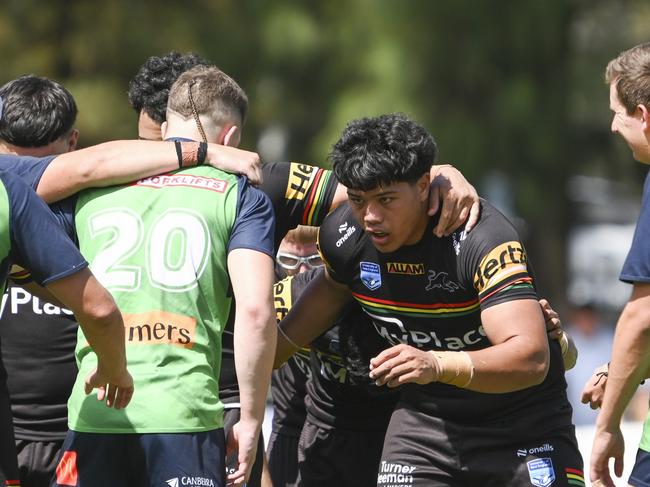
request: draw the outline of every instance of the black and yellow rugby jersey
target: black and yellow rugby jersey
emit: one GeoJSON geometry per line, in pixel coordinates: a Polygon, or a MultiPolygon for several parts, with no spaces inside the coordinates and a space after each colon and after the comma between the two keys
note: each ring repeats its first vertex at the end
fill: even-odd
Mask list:
{"type": "MultiPolygon", "coordinates": [[[[275,251],[288,231],[300,225],[319,226],[330,210],[338,184],[336,179],[331,171],[307,164],[292,162],[282,162],[278,163],[267,163],[262,166],[263,182],[259,189],[269,196],[276,218],[274,239],[275,251]]],[[[233,346],[234,307],[231,307],[231,315],[222,337],[223,356],[219,387],[221,400],[225,403],[235,403],[239,401],[239,393],[234,365],[233,346]]],[[[306,380],[296,377],[295,380],[306,380]]]]}
{"type": "MultiPolygon", "coordinates": [[[[385,429],[397,399],[397,392],[386,387],[377,388],[369,377],[369,360],[384,348],[383,342],[373,331],[368,318],[357,303],[351,302],[342,312],[333,327],[318,337],[310,344],[309,357],[311,370],[310,379],[301,388],[302,394],[290,396],[298,399],[303,403],[303,423],[305,407],[310,422],[325,429],[341,428],[353,431],[366,431],[380,429],[385,429]]],[[[314,269],[288,278],[283,289],[291,292],[291,296],[282,299],[287,314],[309,283],[322,269],[314,269]]],[[[295,406],[284,408],[282,419],[285,423],[299,411],[295,406]]],[[[274,404],[277,395],[282,394],[274,389],[274,404]]],[[[279,303],[276,299],[276,311],[279,303]]]]}
{"type": "MultiPolygon", "coordinates": [[[[433,218],[420,241],[391,253],[379,253],[345,204],[328,216],[319,231],[319,247],[332,278],[348,286],[353,296],[370,318],[376,332],[385,339],[387,347],[403,343],[426,350],[468,351],[482,349],[491,345],[481,324],[481,311],[496,304],[518,299],[537,299],[526,252],[512,224],[489,203],[482,201],[482,218],[470,234],[459,229],[449,237],[437,238],[431,233],[435,223],[433,218]]],[[[551,366],[545,381],[540,385],[520,391],[502,394],[485,394],[438,383],[422,386],[409,384],[401,388],[402,402],[411,403],[419,409],[443,418],[473,422],[489,421],[550,400],[566,401],[566,388],[559,344],[551,344],[551,366]]]]}

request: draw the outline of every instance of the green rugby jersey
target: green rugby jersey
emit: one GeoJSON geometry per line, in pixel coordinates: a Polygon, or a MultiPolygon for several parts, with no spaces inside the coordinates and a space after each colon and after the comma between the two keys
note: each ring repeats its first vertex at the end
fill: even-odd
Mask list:
{"type": "Polygon", "coordinates": [[[74,221],[81,251],[90,262],[94,274],[112,293],[124,317],[128,367],[134,379],[135,393],[129,406],[122,410],[108,409],[94,398],[84,395],[84,378],[96,365],[96,358],[80,330],[76,353],[79,372],[68,406],[70,429],[83,432],[121,433],[193,432],[212,430],[222,426],[222,405],[217,394],[221,352],[221,336],[231,304],[227,266],[227,253],[235,248],[247,248],[273,256],[273,213],[267,197],[247,184],[245,179],[203,166],[184,169],[170,174],[146,178],[128,186],[88,190],[80,194],[76,203],[74,221]]]}

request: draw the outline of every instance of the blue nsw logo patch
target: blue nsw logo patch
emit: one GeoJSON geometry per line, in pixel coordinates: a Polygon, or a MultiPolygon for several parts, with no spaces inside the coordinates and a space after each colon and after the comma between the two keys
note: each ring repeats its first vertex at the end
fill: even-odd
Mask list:
{"type": "Polygon", "coordinates": [[[527,462],[528,473],[532,484],[537,487],[549,487],[555,480],[555,474],[551,458],[540,458],[527,462]]]}
{"type": "Polygon", "coordinates": [[[381,276],[379,264],[368,262],[361,261],[360,264],[360,278],[363,283],[367,288],[371,290],[375,290],[379,288],[382,284],[381,280],[381,276]]]}

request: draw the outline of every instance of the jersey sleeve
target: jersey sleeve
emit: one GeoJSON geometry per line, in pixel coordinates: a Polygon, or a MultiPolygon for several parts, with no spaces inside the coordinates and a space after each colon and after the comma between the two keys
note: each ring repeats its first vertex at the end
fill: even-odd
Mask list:
{"type": "Polygon", "coordinates": [[[537,299],[526,251],[515,228],[504,216],[488,203],[482,201],[482,210],[480,222],[470,234],[462,232],[454,234],[458,256],[458,275],[465,285],[474,287],[478,294],[481,310],[505,302],[518,299],[537,299]]]}
{"type": "Polygon", "coordinates": [[[45,285],[73,274],[88,265],[72,241],[64,231],[45,203],[20,179],[10,174],[2,174],[2,180],[9,196],[10,225],[12,252],[17,263],[30,270],[33,277],[40,285],[45,285]]]}
{"type": "Polygon", "coordinates": [[[348,284],[352,277],[353,261],[362,231],[356,224],[347,204],[342,204],[326,217],[319,229],[318,236],[318,249],[324,262],[329,275],[333,280],[341,284],[348,284]]]}
{"type": "Polygon", "coordinates": [[[228,251],[240,248],[258,251],[266,254],[274,258],[274,244],[273,240],[275,220],[272,206],[268,196],[261,191],[249,185],[245,178],[238,177],[238,186],[237,214],[228,245],[228,251]]]}
{"type": "Polygon", "coordinates": [[[261,188],[271,199],[276,215],[276,232],[280,240],[290,230],[301,224],[317,226],[321,224],[331,207],[338,183],[332,172],[315,166],[292,162],[268,163],[263,166],[263,182],[261,188]]]}
{"type": "Polygon", "coordinates": [[[0,169],[11,173],[23,179],[32,189],[36,190],[44,172],[52,161],[56,156],[39,157],[21,156],[9,154],[0,155],[0,169]]]}
{"type": "Polygon", "coordinates": [[[63,200],[50,204],[49,207],[53,214],[64,231],[71,239],[78,248],[79,245],[78,238],[76,233],[75,212],[76,204],[78,197],[76,194],[63,200]]]}
{"type": "Polygon", "coordinates": [[[650,172],[645,180],[641,211],[636,226],[632,243],[619,277],[621,281],[629,283],[642,282],[646,283],[650,281],[650,245],[648,245],[650,237],[650,172]]]}

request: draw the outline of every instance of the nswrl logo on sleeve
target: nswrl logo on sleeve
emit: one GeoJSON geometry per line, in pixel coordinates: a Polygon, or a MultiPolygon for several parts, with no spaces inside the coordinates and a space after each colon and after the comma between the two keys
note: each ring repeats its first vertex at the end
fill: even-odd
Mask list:
{"type": "Polygon", "coordinates": [[[379,288],[382,284],[381,279],[381,274],[379,265],[375,263],[361,261],[360,264],[360,278],[363,283],[367,288],[371,290],[375,290],[379,288]]]}

